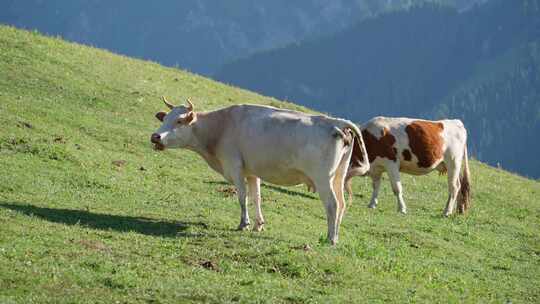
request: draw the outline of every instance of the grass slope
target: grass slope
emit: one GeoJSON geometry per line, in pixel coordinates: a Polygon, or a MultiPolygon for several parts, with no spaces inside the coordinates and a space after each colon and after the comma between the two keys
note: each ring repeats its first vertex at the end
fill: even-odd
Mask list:
{"type": "Polygon", "coordinates": [[[164,303],[197,302],[289,303],[342,302],[507,302],[540,302],[540,226],[539,183],[473,162],[471,167],[474,193],[472,212],[468,216],[440,217],[446,198],[446,179],[435,174],[425,177],[404,176],[405,197],[411,213],[405,217],[397,214],[395,201],[386,182],[382,188],[379,210],[365,209],[370,192],[370,181],[360,178],[355,181],[355,202],[345,216],[339,245],[334,249],[320,242],[327,227],[321,202],[302,187],[283,188],[270,185],[263,185],[263,210],[268,224],[264,233],[233,231],[239,220],[239,206],[228,185],[195,154],[185,151],[154,152],[148,143],[149,136],[158,126],[153,114],[163,108],[158,99],[162,94],[175,99],[191,96],[197,108],[207,110],[241,102],[294,106],[214,82],[188,73],[7,27],[0,27],[0,303],[164,303]]]}

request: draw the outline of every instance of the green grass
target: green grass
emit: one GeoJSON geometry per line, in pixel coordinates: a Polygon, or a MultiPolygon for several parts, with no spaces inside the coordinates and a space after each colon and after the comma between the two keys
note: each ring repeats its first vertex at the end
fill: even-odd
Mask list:
{"type": "Polygon", "coordinates": [[[259,103],[301,109],[296,106],[208,80],[192,74],[7,27],[0,27],[0,303],[169,303],[192,302],[289,303],[343,302],[347,303],[405,302],[532,303],[540,301],[540,183],[530,180],[473,161],[471,165],[473,188],[473,208],[467,216],[441,217],[446,198],[446,178],[434,174],[423,177],[402,176],[409,215],[400,216],[387,182],[382,185],[379,210],[365,208],[370,194],[370,180],[359,178],[355,180],[355,202],[345,215],[338,246],[333,248],[321,241],[326,232],[326,224],[322,203],[303,187],[263,186],[263,210],[267,224],[265,233],[237,232],[239,208],[236,198],[228,192],[229,186],[196,155],[184,150],[157,152],[150,149],[149,136],[159,125],[153,114],[163,108],[158,96],[165,95],[179,104],[179,98],[191,97],[198,109],[209,110],[235,103],[259,103]]]}

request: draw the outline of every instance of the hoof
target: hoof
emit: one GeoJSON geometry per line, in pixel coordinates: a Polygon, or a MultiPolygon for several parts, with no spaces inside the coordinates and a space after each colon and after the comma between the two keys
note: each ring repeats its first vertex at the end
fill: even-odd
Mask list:
{"type": "Polygon", "coordinates": [[[404,215],[405,215],[407,214],[407,210],[405,209],[400,209],[402,210],[398,210],[398,212],[404,215]]]}
{"type": "Polygon", "coordinates": [[[327,240],[327,242],[330,246],[335,247],[338,242],[338,237],[336,236],[333,238],[327,237],[326,242],[327,240]]]}
{"type": "Polygon", "coordinates": [[[377,205],[371,204],[370,205],[369,203],[368,208],[372,209],[376,209],[377,205]]]}
{"type": "Polygon", "coordinates": [[[237,230],[240,231],[248,231],[250,228],[250,223],[242,223],[238,226],[237,230]]]}
{"type": "Polygon", "coordinates": [[[264,223],[260,224],[256,224],[254,227],[253,231],[257,232],[261,232],[265,230],[264,225],[264,223]]]}

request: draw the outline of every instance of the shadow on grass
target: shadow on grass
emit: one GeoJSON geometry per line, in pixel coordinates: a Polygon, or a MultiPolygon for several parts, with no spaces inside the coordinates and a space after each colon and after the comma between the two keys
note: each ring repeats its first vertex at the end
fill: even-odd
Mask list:
{"type": "MultiPolygon", "coordinates": [[[[261,187],[265,189],[269,189],[285,194],[295,196],[300,196],[306,198],[317,200],[319,198],[315,196],[317,195],[311,195],[296,191],[292,190],[289,190],[278,186],[266,184],[267,183],[263,183],[262,182],[261,187]]],[[[228,185],[232,187],[233,185],[227,182],[223,181],[205,181],[204,183],[208,184],[219,185],[228,185]]]]}
{"type": "Polygon", "coordinates": [[[44,207],[40,207],[28,204],[24,205],[7,202],[0,202],[0,207],[16,211],[29,216],[35,216],[51,222],[69,225],[79,225],[95,229],[104,230],[112,230],[122,232],[134,232],[146,235],[166,237],[199,237],[203,235],[189,233],[185,231],[191,226],[199,226],[207,229],[207,224],[200,222],[166,221],[143,217],[138,217],[93,213],[88,211],[68,209],[57,209],[44,207]]]}

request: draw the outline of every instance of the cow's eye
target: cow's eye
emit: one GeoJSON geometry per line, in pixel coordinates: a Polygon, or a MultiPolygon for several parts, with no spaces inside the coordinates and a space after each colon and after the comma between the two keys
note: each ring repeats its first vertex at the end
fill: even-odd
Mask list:
{"type": "Polygon", "coordinates": [[[177,120],[177,124],[181,125],[185,125],[186,123],[186,119],[184,118],[178,118],[177,120]]]}
{"type": "Polygon", "coordinates": [[[189,125],[194,120],[195,116],[193,112],[188,113],[190,114],[183,115],[179,118],[177,119],[177,123],[181,125],[189,125]]]}

